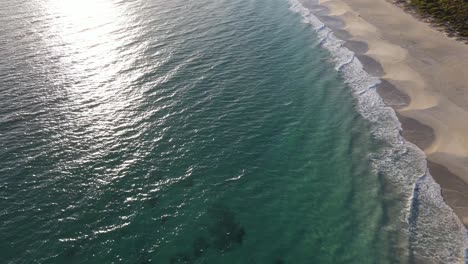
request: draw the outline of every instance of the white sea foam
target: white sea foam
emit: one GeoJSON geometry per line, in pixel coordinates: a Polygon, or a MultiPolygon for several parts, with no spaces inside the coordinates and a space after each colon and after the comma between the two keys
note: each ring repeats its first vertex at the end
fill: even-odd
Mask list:
{"type": "Polygon", "coordinates": [[[403,245],[406,249],[409,258],[413,258],[429,260],[439,263],[459,263],[464,261],[467,244],[466,230],[451,208],[446,205],[441,195],[440,187],[433,179],[427,169],[426,157],[420,149],[403,139],[401,135],[401,125],[393,109],[385,105],[382,99],[375,89],[380,82],[379,78],[372,76],[363,70],[363,66],[353,52],[343,46],[345,41],[338,39],[328,27],[317,18],[309,9],[305,7],[297,0],[290,0],[290,9],[301,14],[305,23],[309,23],[320,39],[320,45],[329,51],[338,71],[342,74],[347,84],[352,90],[357,102],[357,109],[361,115],[372,123],[372,136],[384,145],[378,152],[371,154],[372,165],[378,175],[382,175],[386,182],[392,186],[392,199],[398,199],[406,202],[406,206],[398,211],[399,216],[389,228],[393,228],[402,234],[407,241],[403,245]]]}

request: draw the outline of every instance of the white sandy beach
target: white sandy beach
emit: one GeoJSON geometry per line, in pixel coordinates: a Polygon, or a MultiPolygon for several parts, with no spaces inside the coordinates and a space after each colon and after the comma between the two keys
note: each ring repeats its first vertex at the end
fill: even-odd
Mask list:
{"type": "MultiPolygon", "coordinates": [[[[443,189],[446,181],[451,182],[455,179],[443,179],[455,175],[468,184],[468,45],[457,41],[407,13],[399,7],[385,0],[321,0],[320,4],[327,7],[329,11],[328,15],[342,20],[345,25],[343,29],[350,35],[348,40],[367,43],[368,48],[364,55],[369,56],[380,64],[384,71],[381,78],[409,96],[410,100],[408,105],[397,110],[400,115],[416,120],[432,129],[434,136],[430,143],[425,145],[424,150],[430,161],[441,165],[450,171],[444,177],[436,176],[443,189]]],[[[468,199],[464,196],[468,193],[462,193],[452,201],[446,201],[453,207],[464,223],[468,225],[468,199]]]]}

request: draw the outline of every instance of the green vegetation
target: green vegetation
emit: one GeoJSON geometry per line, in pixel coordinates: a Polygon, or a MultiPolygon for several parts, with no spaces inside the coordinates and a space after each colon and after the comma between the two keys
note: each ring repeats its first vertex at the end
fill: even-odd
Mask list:
{"type": "Polygon", "coordinates": [[[468,0],[410,0],[411,5],[415,7],[423,14],[433,18],[436,23],[446,26],[448,30],[452,33],[457,33],[461,37],[468,38],[468,0]]]}

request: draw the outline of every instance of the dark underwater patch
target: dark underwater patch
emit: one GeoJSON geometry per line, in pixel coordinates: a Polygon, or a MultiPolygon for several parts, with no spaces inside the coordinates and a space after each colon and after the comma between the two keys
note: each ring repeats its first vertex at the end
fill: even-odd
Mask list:
{"type": "Polygon", "coordinates": [[[209,242],[203,237],[199,237],[194,241],[193,246],[193,254],[195,258],[196,259],[200,257],[206,252],[209,247],[209,242]]]}
{"type": "Polygon", "coordinates": [[[232,249],[236,246],[242,244],[245,234],[246,234],[245,229],[236,219],[234,212],[224,206],[218,206],[211,209],[210,213],[213,219],[213,225],[209,229],[210,232],[213,238],[213,246],[219,251],[223,252],[228,251],[232,249]]]}

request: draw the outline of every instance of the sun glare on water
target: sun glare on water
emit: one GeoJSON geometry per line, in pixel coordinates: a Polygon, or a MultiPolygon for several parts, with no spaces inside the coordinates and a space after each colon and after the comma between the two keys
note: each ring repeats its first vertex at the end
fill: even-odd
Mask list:
{"type": "Polygon", "coordinates": [[[130,31],[129,27],[136,24],[128,21],[131,17],[125,9],[125,4],[120,4],[113,0],[45,0],[43,9],[46,13],[48,26],[43,38],[44,44],[47,47],[51,63],[60,69],[58,77],[53,78],[59,90],[65,94],[67,98],[65,108],[75,107],[81,110],[70,112],[71,118],[77,127],[87,126],[97,130],[106,130],[108,126],[113,124],[110,120],[116,119],[128,103],[128,95],[123,94],[131,80],[126,73],[138,56],[138,50],[132,50],[129,43],[135,43],[134,39],[138,39],[138,30],[130,31]]]}
{"type": "Polygon", "coordinates": [[[54,11],[59,17],[68,21],[69,22],[77,23],[77,25],[87,26],[105,23],[105,22],[114,17],[116,11],[112,2],[105,0],[78,0],[80,1],[72,0],[52,0],[48,2],[48,8],[54,11]]]}
{"type": "Polygon", "coordinates": [[[112,52],[111,47],[103,44],[109,43],[112,32],[118,29],[119,15],[112,2],[103,0],[98,1],[88,0],[82,0],[78,1],[72,0],[52,0],[48,2],[48,10],[53,18],[53,22],[52,29],[56,36],[60,37],[61,41],[69,48],[76,50],[78,54],[95,47],[103,48],[103,52],[112,52]]]}
{"type": "Polygon", "coordinates": [[[119,7],[111,0],[48,0],[46,6],[46,11],[50,20],[49,32],[46,41],[51,50],[60,61],[65,75],[80,82],[81,86],[78,92],[82,94],[89,88],[91,93],[103,93],[109,89],[104,89],[105,83],[116,75],[119,69],[118,62],[121,56],[120,51],[125,44],[126,31],[125,16],[122,12],[123,8],[119,7]]]}

